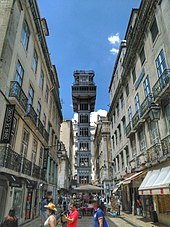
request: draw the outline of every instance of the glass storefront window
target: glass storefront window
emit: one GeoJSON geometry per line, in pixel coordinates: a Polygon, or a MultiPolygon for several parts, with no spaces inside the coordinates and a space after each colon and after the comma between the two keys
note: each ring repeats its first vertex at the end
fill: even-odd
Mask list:
{"type": "Polygon", "coordinates": [[[170,211],[170,195],[162,195],[158,196],[158,203],[159,213],[163,213],[168,214],[170,211]]]}
{"type": "Polygon", "coordinates": [[[21,190],[17,190],[15,189],[14,193],[13,206],[15,209],[15,213],[18,219],[19,217],[20,219],[22,205],[21,201],[22,195],[22,191],[21,190]]]}
{"type": "Polygon", "coordinates": [[[26,220],[31,218],[31,214],[32,202],[32,190],[28,190],[26,202],[26,207],[25,218],[26,220]]]}

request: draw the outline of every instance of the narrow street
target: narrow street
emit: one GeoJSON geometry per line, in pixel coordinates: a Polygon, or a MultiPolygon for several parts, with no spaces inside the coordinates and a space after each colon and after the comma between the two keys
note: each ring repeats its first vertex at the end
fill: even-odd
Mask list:
{"type": "MultiPolygon", "coordinates": [[[[78,225],[77,227],[92,227],[92,217],[84,217],[80,219],[79,218],[78,225]]],[[[26,224],[24,225],[20,225],[23,227],[31,227],[29,226],[34,227],[41,227],[41,223],[40,218],[38,218],[33,221],[29,222],[26,224]]],[[[111,220],[107,219],[109,226],[110,227],[115,227],[118,225],[114,225],[114,224],[111,220]]],[[[60,226],[62,225],[57,225],[60,226]]]]}

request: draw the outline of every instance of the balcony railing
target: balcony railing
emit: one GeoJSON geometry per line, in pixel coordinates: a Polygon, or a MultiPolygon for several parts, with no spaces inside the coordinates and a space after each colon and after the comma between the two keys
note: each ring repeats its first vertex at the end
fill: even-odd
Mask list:
{"type": "Polygon", "coordinates": [[[18,102],[24,110],[25,112],[27,108],[27,106],[28,98],[26,96],[20,85],[17,81],[11,81],[10,87],[9,96],[10,97],[16,98],[18,102]]]}
{"type": "Polygon", "coordinates": [[[167,155],[170,154],[170,135],[169,135],[162,140],[161,141],[162,147],[163,155],[167,155]]]}
{"type": "Polygon", "coordinates": [[[44,126],[39,118],[37,118],[37,127],[42,136],[44,137],[44,126]]]}
{"type": "Polygon", "coordinates": [[[34,164],[33,165],[32,177],[39,179],[40,177],[40,167],[34,164]]]}
{"type": "Polygon", "coordinates": [[[5,146],[1,146],[0,149],[0,166],[10,169],[14,171],[19,172],[21,167],[21,155],[20,155],[14,151],[9,147],[5,146]]]}
{"type": "Polygon", "coordinates": [[[28,104],[27,107],[27,116],[31,118],[32,122],[36,125],[37,121],[37,115],[34,109],[31,104],[28,104]]]}
{"type": "Polygon", "coordinates": [[[48,143],[49,139],[49,133],[44,129],[43,133],[45,141],[48,143]]]}
{"type": "Polygon", "coordinates": [[[129,123],[126,128],[126,134],[127,136],[130,132],[132,128],[131,125],[131,123],[129,123]]]}
{"type": "Polygon", "coordinates": [[[3,145],[1,146],[0,147],[0,167],[3,167],[14,171],[19,173],[26,174],[24,175],[35,177],[33,178],[41,179],[45,181],[45,170],[41,169],[41,176],[40,173],[40,167],[34,164],[30,161],[23,157],[19,154],[12,150],[9,146],[3,145]]]}
{"type": "Polygon", "coordinates": [[[161,92],[167,87],[170,85],[170,69],[166,69],[164,72],[159,78],[153,87],[153,95],[154,99],[155,99],[160,96],[161,92]]]}
{"type": "Polygon", "coordinates": [[[151,95],[147,97],[146,97],[142,104],[141,105],[141,117],[142,117],[148,112],[151,107],[153,103],[153,99],[151,95]]]}
{"type": "Polygon", "coordinates": [[[146,161],[150,162],[159,161],[159,159],[161,156],[161,150],[162,152],[161,144],[159,143],[154,144],[152,147],[151,147],[148,149],[147,154],[147,158],[148,160],[146,161]]]}
{"type": "Polygon", "coordinates": [[[138,111],[137,110],[134,116],[133,115],[132,122],[133,128],[135,128],[138,123],[140,119],[140,115],[138,111]]]}

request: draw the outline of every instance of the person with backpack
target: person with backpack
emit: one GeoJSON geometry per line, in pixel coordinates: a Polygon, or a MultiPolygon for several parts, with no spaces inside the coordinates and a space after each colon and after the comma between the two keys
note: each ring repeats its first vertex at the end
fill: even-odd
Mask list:
{"type": "Polygon", "coordinates": [[[99,202],[97,198],[94,198],[92,202],[94,211],[93,220],[93,227],[109,227],[107,222],[104,216],[104,212],[99,208],[99,202]]]}
{"type": "Polygon", "coordinates": [[[16,216],[15,215],[15,209],[12,208],[12,210],[11,208],[8,214],[5,218],[5,219],[0,225],[0,227],[18,227],[18,220],[16,216]]]}

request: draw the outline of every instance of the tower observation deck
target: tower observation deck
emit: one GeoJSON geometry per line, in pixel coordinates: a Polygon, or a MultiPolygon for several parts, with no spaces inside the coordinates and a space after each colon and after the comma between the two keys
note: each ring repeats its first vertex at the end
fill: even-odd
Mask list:
{"type": "Polygon", "coordinates": [[[85,71],[81,70],[79,71],[75,71],[74,74],[74,78],[75,80],[72,87],[72,94],[73,106],[74,112],[78,113],[78,147],[76,153],[77,159],[76,157],[77,163],[74,165],[76,165],[77,171],[77,181],[78,185],[81,184],[87,184],[91,183],[91,142],[90,121],[90,113],[94,111],[96,96],[96,88],[95,84],[93,80],[94,76],[94,71],[85,71]]]}

